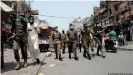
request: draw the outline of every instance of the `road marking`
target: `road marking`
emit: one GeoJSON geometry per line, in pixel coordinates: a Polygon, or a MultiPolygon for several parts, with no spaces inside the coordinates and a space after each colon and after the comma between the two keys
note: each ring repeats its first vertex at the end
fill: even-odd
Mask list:
{"type": "Polygon", "coordinates": [[[53,67],[57,64],[51,64],[48,66],[53,67]]]}
{"type": "Polygon", "coordinates": [[[45,68],[47,66],[44,65],[40,68],[45,68]]]}
{"type": "Polygon", "coordinates": [[[42,73],[38,73],[38,75],[45,75],[42,73]]]}

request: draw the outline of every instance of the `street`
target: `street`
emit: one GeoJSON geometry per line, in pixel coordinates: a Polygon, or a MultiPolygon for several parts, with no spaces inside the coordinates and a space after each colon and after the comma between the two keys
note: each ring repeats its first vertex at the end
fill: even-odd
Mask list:
{"type": "MultiPolygon", "coordinates": [[[[78,50],[79,61],[77,61],[73,59],[70,60],[68,57],[68,53],[62,55],[64,59],[63,60],[65,61],[54,60],[55,55],[53,52],[51,57],[45,58],[44,64],[45,63],[46,63],[43,67],[42,65],[40,72],[44,73],[44,75],[108,75],[108,73],[126,73],[133,74],[133,58],[132,60],[133,55],[133,51],[119,50],[118,49],[118,53],[105,53],[106,58],[101,58],[103,57],[96,56],[90,60],[87,59],[82,56],[83,52],[83,49],[81,53],[78,50]]],[[[19,70],[18,71],[14,70],[14,65],[15,67],[13,52],[12,50],[6,50],[5,53],[5,67],[2,71],[2,75],[36,75],[37,71],[39,67],[39,65],[37,66],[33,66],[32,64],[32,60],[30,59],[28,59],[29,66],[27,68],[23,68],[19,70]]],[[[45,53],[41,53],[40,57],[41,59],[42,60],[45,55],[45,53]]],[[[30,57],[30,54],[27,56],[30,57]]],[[[23,62],[22,65],[23,67],[23,62]]]]}

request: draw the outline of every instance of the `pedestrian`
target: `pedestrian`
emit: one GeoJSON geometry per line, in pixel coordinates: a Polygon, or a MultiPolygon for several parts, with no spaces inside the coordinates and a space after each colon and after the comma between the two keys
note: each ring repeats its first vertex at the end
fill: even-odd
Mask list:
{"type": "Polygon", "coordinates": [[[88,27],[86,23],[82,26],[84,26],[82,30],[81,30],[83,42],[83,45],[85,50],[83,56],[89,59],[90,61],[91,59],[91,57],[89,52],[91,40],[93,38],[89,35],[91,35],[91,31],[88,27]]]}
{"type": "Polygon", "coordinates": [[[24,59],[24,68],[26,68],[28,66],[27,61],[27,22],[25,20],[25,15],[22,13],[20,13],[19,19],[15,19],[13,22],[13,25],[11,30],[12,30],[14,38],[14,43],[13,44],[14,48],[13,46],[14,52],[14,56],[17,62],[15,69],[18,70],[21,68],[20,63],[20,58],[18,50],[19,52],[19,48],[21,48],[21,53],[24,59]]]}
{"type": "Polygon", "coordinates": [[[38,24],[34,22],[34,18],[35,17],[31,16],[29,18],[29,23],[27,24],[28,34],[28,48],[30,52],[31,56],[32,59],[34,64],[40,64],[40,60],[39,57],[40,53],[38,41],[38,37],[39,29],[37,25],[38,24]]]}
{"type": "Polygon", "coordinates": [[[77,35],[76,30],[75,30],[73,25],[71,23],[69,27],[71,28],[69,30],[68,28],[67,34],[68,44],[69,50],[68,48],[69,55],[69,59],[71,59],[71,54],[73,51],[74,55],[74,59],[77,60],[78,60],[77,51],[77,35]]]}
{"type": "Polygon", "coordinates": [[[52,38],[54,46],[55,51],[55,55],[56,55],[55,59],[60,59],[58,60],[63,61],[63,58],[61,56],[61,34],[58,30],[58,29],[57,25],[54,29],[54,31],[52,33],[52,38]]]}
{"type": "Polygon", "coordinates": [[[66,35],[64,30],[62,30],[61,41],[62,53],[64,54],[65,53],[66,43],[66,35]]]}

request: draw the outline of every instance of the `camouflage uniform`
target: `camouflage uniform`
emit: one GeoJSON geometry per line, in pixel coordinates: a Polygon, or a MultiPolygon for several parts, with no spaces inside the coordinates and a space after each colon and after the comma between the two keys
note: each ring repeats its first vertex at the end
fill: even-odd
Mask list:
{"type": "Polygon", "coordinates": [[[102,39],[103,35],[101,34],[103,34],[102,29],[98,28],[94,28],[96,29],[93,31],[95,31],[94,35],[94,39],[98,45],[97,51],[97,55],[100,56],[102,56],[104,59],[105,57],[103,53],[102,43],[102,39]],[[99,51],[101,51],[102,55],[99,54],[99,51]]]}
{"type": "Polygon", "coordinates": [[[53,31],[52,36],[54,46],[56,57],[55,59],[58,59],[59,56],[59,60],[62,60],[61,55],[61,35],[59,31],[53,31]]]}
{"type": "Polygon", "coordinates": [[[27,25],[26,21],[24,21],[22,22],[21,20],[17,19],[13,22],[15,22],[15,24],[12,29],[15,34],[13,46],[15,47],[13,47],[14,51],[14,54],[15,58],[18,63],[20,62],[20,58],[18,50],[19,50],[20,47],[21,49],[22,57],[24,58],[24,62],[27,63],[27,30],[26,32],[27,25]]]}
{"type": "Polygon", "coordinates": [[[91,30],[88,28],[85,29],[85,28],[81,30],[83,43],[84,49],[85,49],[84,54],[85,56],[89,56],[87,57],[91,60],[90,54],[89,53],[89,49],[91,41],[91,37],[90,36],[91,30]]]}

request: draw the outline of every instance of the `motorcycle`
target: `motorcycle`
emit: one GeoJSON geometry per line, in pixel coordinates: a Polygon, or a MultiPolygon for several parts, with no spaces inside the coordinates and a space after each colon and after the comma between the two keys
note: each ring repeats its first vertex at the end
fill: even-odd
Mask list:
{"type": "Polygon", "coordinates": [[[109,50],[114,51],[112,52],[117,53],[118,42],[116,38],[117,37],[110,37],[110,40],[109,38],[108,43],[107,41],[105,46],[107,47],[105,47],[107,52],[109,52],[109,50]]]}

